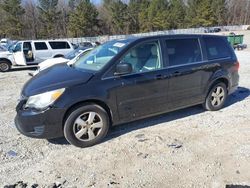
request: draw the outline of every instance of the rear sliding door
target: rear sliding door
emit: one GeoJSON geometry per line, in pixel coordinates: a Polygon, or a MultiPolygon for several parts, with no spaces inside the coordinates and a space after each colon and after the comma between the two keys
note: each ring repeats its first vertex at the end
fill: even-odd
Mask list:
{"type": "Polygon", "coordinates": [[[168,100],[171,106],[171,109],[174,109],[191,105],[192,104],[200,103],[202,100],[202,76],[207,73],[203,69],[204,64],[202,56],[202,51],[200,45],[200,41],[198,37],[196,38],[189,37],[187,38],[183,38],[169,39],[165,40],[168,59],[168,69],[169,79],[168,96],[168,100]]]}

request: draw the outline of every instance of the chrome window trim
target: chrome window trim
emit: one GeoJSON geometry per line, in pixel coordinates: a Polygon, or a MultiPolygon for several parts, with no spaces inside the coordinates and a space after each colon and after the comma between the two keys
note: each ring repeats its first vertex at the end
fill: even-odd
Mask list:
{"type": "Polygon", "coordinates": [[[204,59],[204,55],[203,53],[201,41],[199,37],[186,37],[188,38],[184,37],[186,38],[176,38],[164,39],[165,45],[166,45],[166,49],[168,48],[167,41],[174,40],[182,40],[189,39],[187,40],[193,39],[191,40],[196,40],[196,41],[198,45],[198,49],[199,47],[201,57],[201,61],[197,62],[188,63],[177,65],[171,65],[173,66],[169,65],[171,64],[169,60],[169,56],[168,52],[166,53],[168,57],[167,56],[168,60],[168,67],[176,67],[182,66],[188,64],[194,64],[205,61],[204,59]]]}
{"type": "Polygon", "coordinates": [[[188,63],[177,65],[172,66],[168,66],[167,68],[171,68],[185,66],[190,65],[201,64],[210,63],[208,62],[213,61],[224,60],[231,59],[231,57],[224,57],[226,58],[221,58],[210,60],[205,60],[197,62],[188,63]]]}
{"type": "MultiPolygon", "coordinates": [[[[137,47],[146,43],[157,43],[158,46],[161,64],[161,68],[147,71],[134,73],[118,76],[113,76],[115,75],[107,77],[102,76],[101,79],[102,80],[110,79],[115,78],[117,78],[125,76],[129,76],[139,74],[145,73],[149,73],[157,71],[166,69],[168,67],[163,67],[165,66],[164,63],[163,59],[162,48],[160,39],[152,39],[154,40],[145,41],[137,44],[131,48],[126,51],[126,52],[119,60],[119,61],[126,56],[128,52],[132,49],[137,47]]],[[[105,72],[104,75],[106,74],[105,72]]],[[[118,62],[117,64],[119,64],[118,62]]]]}
{"type": "MultiPolygon", "coordinates": [[[[150,73],[158,71],[167,70],[173,68],[185,66],[199,64],[206,64],[209,62],[207,61],[212,61],[214,60],[210,60],[206,61],[205,59],[205,61],[201,61],[197,62],[189,63],[178,65],[163,67],[163,68],[150,71],[135,73],[128,74],[120,76],[113,76],[102,78],[102,80],[110,79],[119,78],[126,76],[131,76],[141,74],[150,73]]],[[[227,57],[225,58],[213,59],[216,60],[226,60],[231,59],[231,57],[227,57]]]]}

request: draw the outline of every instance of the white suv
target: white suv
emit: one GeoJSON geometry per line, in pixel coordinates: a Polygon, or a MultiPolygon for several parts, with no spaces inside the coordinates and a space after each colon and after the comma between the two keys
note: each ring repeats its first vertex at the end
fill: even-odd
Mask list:
{"type": "Polygon", "coordinates": [[[5,72],[11,69],[12,66],[22,66],[39,64],[41,62],[47,59],[57,57],[62,57],[66,54],[74,49],[73,45],[68,41],[66,40],[32,40],[30,41],[21,41],[16,44],[13,50],[13,54],[4,54],[0,53],[0,70],[1,72],[5,72]]]}

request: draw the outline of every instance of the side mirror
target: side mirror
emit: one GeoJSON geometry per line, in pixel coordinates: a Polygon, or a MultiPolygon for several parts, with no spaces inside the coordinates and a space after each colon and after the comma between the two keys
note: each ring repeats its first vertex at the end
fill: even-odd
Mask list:
{"type": "Polygon", "coordinates": [[[121,63],[116,66],[116,70],[114,74],[116,76],[127,74],[131,73],[132,71],[132,65],[128,63],[121,63]]]}

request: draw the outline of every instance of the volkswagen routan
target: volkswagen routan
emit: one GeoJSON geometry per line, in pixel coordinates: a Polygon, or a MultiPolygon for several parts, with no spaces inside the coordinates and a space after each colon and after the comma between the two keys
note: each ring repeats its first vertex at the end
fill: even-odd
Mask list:
{"type": "Polygon", "coordinates": [[[60,64],[44,70],[29,80],[22,89],[19,103],[16,108],[17,112],[15,123],[18,130],[25,135],[36,138],[54,138],[64,136],[68,142],[78,147],[87,147],[99,143],[107,134],[110,127],[116,125],[133,121],[195,105],[202,104],[206,110],[216,111],[222,108],[228,96],[237,89],[239,78],[238,72],[239,63],[233,50],[224,36],[206,35],[165,35],[155,36],[108,41],[94,49],[89,53],[76,59],[73,64],[60,64]]]}

